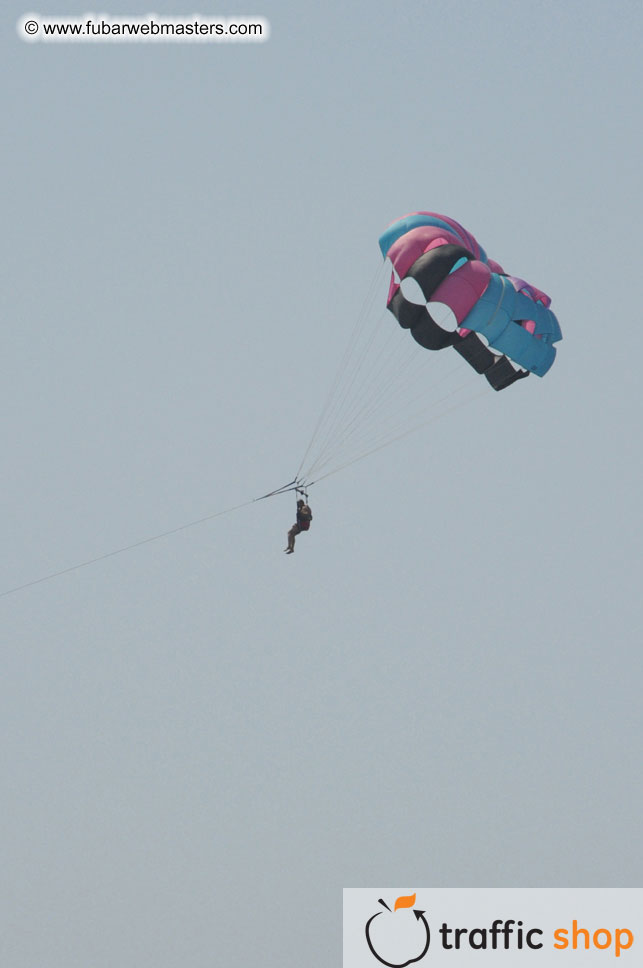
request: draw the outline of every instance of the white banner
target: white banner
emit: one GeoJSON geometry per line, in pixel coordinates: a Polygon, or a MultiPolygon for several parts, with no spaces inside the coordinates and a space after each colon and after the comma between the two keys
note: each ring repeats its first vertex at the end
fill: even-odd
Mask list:
{"type": "Polygon", "coordinates": [[[522,965],[558,968],[614,964],[639,967],[643,965],[643,888],[536,888],[446,889],[440,888],[344,888],[343,968],[395,968],[441,966],[480,968],[491,965],[518,968],[522,965]]]}

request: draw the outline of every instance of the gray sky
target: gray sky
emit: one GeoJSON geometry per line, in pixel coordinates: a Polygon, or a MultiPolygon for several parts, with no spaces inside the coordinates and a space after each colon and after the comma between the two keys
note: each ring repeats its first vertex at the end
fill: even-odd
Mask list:
{"type": "MultiPolygon", "coordinates": [[[[312,489],[313,527],[290,557],[281,554],[294,506],[292,495],[271,499],[3,598],[3,883],[0,953],[9,968],[205,968],[214,964],[315,968],[339,962],[342,887],[392,882],[418,886],[632,886],[641,884],[641,552],[640,362],[643,344],[639,322],[641,6],[624,0],[521,4],[507,0],[298,4],[287,0],[200,7],[203,14],[264,16],[273,32],[264,45],[50,45],[19,40],[14,24],[30,8],[9,0],[3,6],[4,131],[3,370],[4,536],[0,587],[6,590],[251,499],[290,480],[299,464],[379,259],[377,237],[390,220],[416,208],[445,212],[474,232],[492,257],[550,293],[565,335],[552,373],[484,397],[312,489]]],[[[99,4],[114,14],[193,14],[195,3],[99,4]]],[[[72,17],[92,5],[66,0],[44,11],[72,17]]]]}

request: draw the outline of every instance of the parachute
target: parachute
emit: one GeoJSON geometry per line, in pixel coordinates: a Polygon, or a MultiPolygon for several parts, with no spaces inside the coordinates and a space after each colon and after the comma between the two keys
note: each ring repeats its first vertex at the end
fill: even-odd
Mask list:
{"type": "Polygon", "coordinates": [[[379,238],[380,250],[393,267],[386,307],[423,348],[435,350],[451,347],[478,373],[483,374],[495,390],[501,390],[532,373],[543,377],[551,367],[557,354],[553,344],[563,338],[558,320],[550,308],[551,300],[548,295],[522,279],[505,273],[500,264],[489,258],[474,237],[454,219],[431,212],[414,212],[394,221],[379,238]],[[413,279],[419,285],[423,299],[422,304],[408,300],[403,290],[406,279],[413,279]],[[453,329],[445,328],[441,313],[452,320],[453,329]]]}
{"type": "Polygon", "coordinates": [[[295,484],[311,485],[488,394],[490,386],[499,391],[533,373],[541,377],[551,369],[556,356],[555,344],[563,338],[548,295],[521,278],[507,274],[499,263],[489,257],[473,235],[452,218],[428,212],[414,212],[394,221],[378,239],[383,258],[353,328],[339,369],[296,475],[295,484]],[[430,350],[453,349],[455,353],[427,354],[416,345],[430,350]],[[391,312],[400,326],[391,326],[391,312]],[[413,340],[407,339],[404,329],[410,330],[413,340]]]}

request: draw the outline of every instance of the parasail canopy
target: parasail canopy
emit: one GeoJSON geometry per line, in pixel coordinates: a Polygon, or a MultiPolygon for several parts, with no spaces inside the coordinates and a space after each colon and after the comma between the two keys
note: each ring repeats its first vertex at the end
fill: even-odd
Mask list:
{"type": "Polygon", "coordinates": [[[543,377],[551,367],[557,354],[553,344],[563,338],[558,320],[550,308],[551,297],[523,279],[507,274],[500,264],[489,258],[475,238],[454,219],[431,212],[414,212],[394,221],[379,238],[380,249],[393,267],[387,302],[387,306],[402,327],[410,330],[413,337],[424,348],[434,350],[452,347],[479,373],[483,374],[494,389],[501,390],[532,373],[543,377]],[[416,280],[424,297],[423,305],[410,301],[403,292],[403,279],[416,280]],[[445,305],[451,312],[457,328],[449,329],[440,324],[438,310],[445,305]]]}

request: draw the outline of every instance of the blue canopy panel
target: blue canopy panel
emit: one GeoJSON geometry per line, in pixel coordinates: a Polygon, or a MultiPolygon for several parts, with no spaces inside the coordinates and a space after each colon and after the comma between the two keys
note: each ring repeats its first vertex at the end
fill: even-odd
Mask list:
{"type": "Polygon", "coordinates": [[[509,358],[519,366],[539,376],[543,376],[552,366],[557,352],[552,343],[563,338],[556,316],[549,309],[516,290],[508,278],[492,273],[488,287],[462,322],[462,327],[476,332],[483,336],[491,347],[509,358]],[[535,325],[533,333],[522,326],[521,322],[531,320],[535,325]]]}

